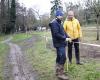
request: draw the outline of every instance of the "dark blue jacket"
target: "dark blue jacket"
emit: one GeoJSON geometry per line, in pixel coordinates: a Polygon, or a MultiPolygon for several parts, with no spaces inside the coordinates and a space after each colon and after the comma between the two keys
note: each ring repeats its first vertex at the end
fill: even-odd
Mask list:
{"type": "Polygon", "coordinates": [[[54,19],[53,21],[49,23],[49,24],[51,31],[53,42],[53,44],[55,48],[58,47],[65,47],[66,45],[66,40],[67,36],[64,31],[64,29],[61,23],[61,20],[57,19],[54,19]]]}

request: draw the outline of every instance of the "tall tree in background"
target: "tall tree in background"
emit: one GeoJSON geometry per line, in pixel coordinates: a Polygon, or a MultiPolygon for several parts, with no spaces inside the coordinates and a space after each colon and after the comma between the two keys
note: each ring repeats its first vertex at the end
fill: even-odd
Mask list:
{"type": "Polygon", "coordinates": [[[23,5],[22,5],[17,1],[19,0],[0,0],[0,33],[5,33],[3,34],[7,33],[6,34],[17,32],[15,31],[20,32],[18,31],[24,32],[28,29],[32,29],[34,25],[36,28],[36,24],[37,25],[39,21],[37,21],[36,15],[33,13],[36,13],[38,17],[38,14],[40,19],[40,15],[39,12],[37,12],[33,10],[31,10],[27,8],[23,5]]]}
{"type": "Polygon", "coordinates": [[[63,9],[61,5],[62,5],[62,4],[61,0],[53,0],[54,1],[51,1],[52,6],[53,5],[51,8],[51,17],[55,17],[54,16],[55,11],[59,9],[63,9]]]}
{"type": "Polygon", "coordinates": [[[85,16],[84,9],[84,8],[80,2],[78,2],[75,4],[71,2],[65,2],[65,7],[66,11],[64,15],[64,19],[66,19],[67,14],[69,10],[70,10],[74,11],[75,15],[75,17],[79,20],[81,24],[83,24],[85,20],[84,17],[85,19],[84,14],[85,16]]]}
{"type": "Polygon", "coordinates": [[[96,19],[97,27],[97,40],[99,40],[99,38],[100,32],[99,34],[100,30],[99,24],[100,20],[100,0],[87,0],[86,3],[87,8],[89,9],[91,13],[95,15],[96,19]]]}
{"type": "Polygon", "coordinates": [[[16,4],[15,0],[12,0],[11,4],[10,15],[10,23],[9,27],[12,33],[16,32],[15,31],[15,27],[16,17],[16,4]]]}
{"type": "Polygon", "coordinates": [[[10,13],[11,3],[10,5],[11,1],[12,0],[7,0],[6,5],[6,28],[5,32],[2,33],[10,33],[10,27],[9,29],[10,25],[9,27],[10,23],[10,13]]]}
{"type": "Polygon", "coordinates": [[[41,22],[43,27],[46,27],[47,30],[49,28],[48,24],[50,21],[50,19],[49,14],[45,14],[41,16],[41,22]]]}
{"type": "Polygon", "coordinates": [[[32,8],[29,8],[28,12],[27,10],[27,23],[28,29],[32,29],[34,26],[34,25],[36,22],[37,21],[35,15],[34,10],[32,8]]]}
{"type": "Polygon", "coordinates": [[[1,0],[1,17],[0,15],[1,19],[0,18],[1,22],[0,20],[1,23],[0,31],[3,32],[5,29],[5,0],[1,0]]]}

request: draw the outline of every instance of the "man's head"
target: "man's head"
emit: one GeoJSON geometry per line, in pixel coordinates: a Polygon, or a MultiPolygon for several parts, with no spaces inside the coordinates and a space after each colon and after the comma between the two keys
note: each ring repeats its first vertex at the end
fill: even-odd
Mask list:
{"type": "Polygon", "coordinates": [[[71,20],[74,18],[74,12],[72,11],[68,11],[68,19],[71,20]]]}
{"type": "Polygon", "coordinates": [[[61,10],[57,10],[55,14],[56,18],[60,19],[61,21],[63,18],[63,12],[61,10]]]}

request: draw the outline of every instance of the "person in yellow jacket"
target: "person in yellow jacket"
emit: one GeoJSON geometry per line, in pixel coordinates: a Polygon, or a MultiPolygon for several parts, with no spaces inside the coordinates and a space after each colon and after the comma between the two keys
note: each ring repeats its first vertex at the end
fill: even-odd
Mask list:
{"type": "Polygon", "coordinates": [[[70,39],[71,37],[72,42],[68,42],[68,54],[69,62],[72,63],[72,47],[74,44],[75,52],[76,60],[76,64],[80,64],[80,65],[83,63],[80,63],[80,58],[79,47],[79,43],[78,43],[80,40],[82,36],[82,32],[79,21],[74,17],[74,12],[73,11],[69,11],[68,14],[68,16],[66,20],[65,21],[63,27],[64,25],[64,29],[67,34],[69,37],[70,39]]]}

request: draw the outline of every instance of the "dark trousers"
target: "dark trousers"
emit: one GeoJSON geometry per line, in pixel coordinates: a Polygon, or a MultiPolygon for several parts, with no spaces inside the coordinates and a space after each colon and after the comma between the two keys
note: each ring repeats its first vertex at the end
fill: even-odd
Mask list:
{"type": "Polygon", "coordinates": [[[79,43],[73,43],[75,42],[79,42],[79,39],[76,39],[72,40],[71,44],[69,41],[68,44],[68,54],[69,62],[73,63],[72,62],[72,48],[74,44],[75,51],[76,63],[80,63],[80,59],[79,48],[79,43]]]}
{"type": "Polygon", "coordinates": [[[64,65],[66,61],[66,51],[65,47],[58,47],[56,48],[57,54],[56,63],[61,64],[59,65],[64,65]]]}

